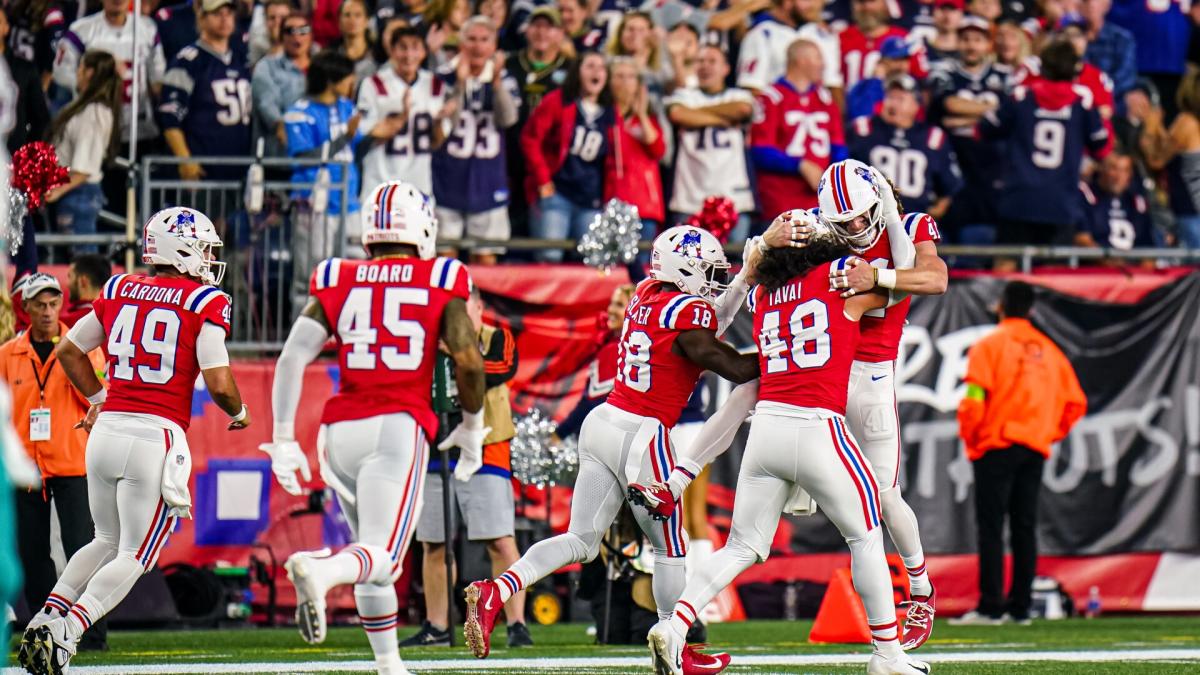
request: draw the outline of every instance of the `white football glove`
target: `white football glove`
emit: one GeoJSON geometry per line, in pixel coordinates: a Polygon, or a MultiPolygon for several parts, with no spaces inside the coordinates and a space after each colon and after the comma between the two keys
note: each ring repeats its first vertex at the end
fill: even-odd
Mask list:
{"type": "Polygon", "coordinates": [[[890,223],[895,224],[900,224],[900,218],[898,201],[885,176],[876,167],[871,167],[870,169],[874,175],[876,181],[879,186],[880,201],[880,207],[882,211],[883,222],[885,226],[890,223]]]}
{"type": "Polygon", "coordinates": [[[460,450],[460,455],[453,473],[455,479],[465,482],[482,467],[482,449],[483,441],[491,429],[483,424],[483,410],[473,413],[464,412],[462,421],[438,446],[438,450],[445,451],[457,446],[460,450]]]}
{"type": "Polygon", "coordinates": [[[291,495],[299,495],[303,493],[300,482],[296,475],[297,470],[306,482],[311,481],[312,477],[308,459],[296,441],[278,441],[271,443],[260,444],[259,449],[269,455],[272,461],[272,471],[281,487],[291,495]]]}

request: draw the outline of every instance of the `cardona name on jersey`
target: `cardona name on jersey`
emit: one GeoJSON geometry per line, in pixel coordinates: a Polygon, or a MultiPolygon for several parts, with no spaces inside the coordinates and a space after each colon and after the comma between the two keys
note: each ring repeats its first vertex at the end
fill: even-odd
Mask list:
{"type": "Polygon", "coordinates": [[[153,285],[141,283],[136,279],[131,279],[128,273],[112,276],[104,286],[102,295],[103,299],[124,299],[174,305],[195,313],[199,313],[214,300],[226,294],[215,287],[202,284],[198,285],[185,296],[183,291],[187,289],[175,286],[153,285]]]}

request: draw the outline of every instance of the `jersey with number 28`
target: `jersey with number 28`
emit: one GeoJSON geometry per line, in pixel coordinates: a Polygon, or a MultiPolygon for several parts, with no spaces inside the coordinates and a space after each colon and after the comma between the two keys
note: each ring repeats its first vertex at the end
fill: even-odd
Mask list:
{"type": "Polygon", "coordinates": [[[433,375],[444,309],[453,298],[467,299],[472,285],[467,268],[455,259],[390,258],[361,261],[332,258],[319,263],[311,277],[310,292],[319,302],[337,340],[340,375],[339,390],[327,401],[322,418],[324,424],[361,419],[389,413],[408,413],[432,440],[439,425],[432,407],[433,375]]]}
{"type": "Polygon", "coordinates": [[[186,431],[190,423],[194,386],[200,371],[196,352],[197,338],[205,322],[212,323],[230,332],[230,297],[214,287],[187,278],[122,274],[113,277],[104,285],[101,296],[93,302],[93,310],[107,337],[107,376],[110,386],[104,408],[105,412],[122,412],[154,415],[172,421],[186,431]]]}
{"type": "Polygon", "coordinates": [[[638,286],[627,308],[618,347],[616,381],[607,403],[636,415],[656,418],[669,429],[676,424],[704,369],[673,350],[676,339],[681,332],[698,329],[715,331],[717,327],[715,312],[709,304],[699,297],[681,292],[674,286],[652,279],[645,279],[638,286]]]}

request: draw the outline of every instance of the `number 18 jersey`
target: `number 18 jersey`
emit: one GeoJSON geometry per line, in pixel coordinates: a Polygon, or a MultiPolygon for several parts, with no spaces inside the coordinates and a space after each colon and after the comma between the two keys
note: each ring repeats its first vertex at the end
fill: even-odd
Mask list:
{"type": "Polygon", "coordinates": [[[454,298],[467,299],[472,285],[467,268],[455,259],[439,258],[428,260],[398,258],[358,261],[333,258],[319,263],[310,280],[310,293],[320,304],[337,340],[340,377],[339,390],[327,401],[321,422],[327,424],[401,412],[410,414],[431,440],[437,434],[438,420],[432,408],[433,375],[444,307],[454,298]]]}
{"type": "Polygon", "coordinates": [[[714,309],[700,297],[681,292],[675,287],[653,279],[645,279],[638,285],[626,311],[618,348],[616,383],[606,402],[634,415],[657,418],[667,429],[675,426],[704,369],[672,349],[680,332],[697,329],[716,331],[717,323],[714,309]]]}

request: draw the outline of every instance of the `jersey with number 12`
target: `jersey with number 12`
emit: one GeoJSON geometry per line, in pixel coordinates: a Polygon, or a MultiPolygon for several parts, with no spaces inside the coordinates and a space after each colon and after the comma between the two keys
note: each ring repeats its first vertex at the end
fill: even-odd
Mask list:
{"type": "Polygon", "coordinates": [[[441,257],[430,260],[399,258],[358,261],[333,258],[319,263],[310,280],[310,294],[319,302],[337,341],[340,377],[338,391],[327,401],[321,421],[325,424],[361,419],[392,413],[409,413],[431,440],[437,435],[438,421],[432,406],[433,377],[443,312],[451,299],[467,300],[472,286],[468,270],[459,261],[441,257]]]}
{"type": "Polygon", "coordinates": [[[676,424],[704,369],[672,349],[680,332],[698,329],[715,331],[717,326],[716,316],[711,306],[699,297],[682,292],[674,286],[652,279],[645,279],[638,285],[626,311],[618,348],[616,381],[607,403],[633,414],[657,419],[668,429],[676,424]]]}
{"type": "Polygon", "coordinates": [[[103,287],[101,297],[93,301],[93,310],[106,334],[108,394],[103,411],[154,415],[174,422],[186,431],[191,421],[194,385],[200,372],[196,351],[197,340],[204,323],[212,323],[229,332],[231,306],[229,296],[214,287],[187,278],[123,274],[112,277],[103,287]]]}

